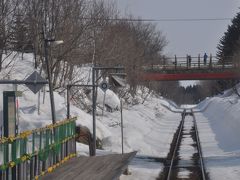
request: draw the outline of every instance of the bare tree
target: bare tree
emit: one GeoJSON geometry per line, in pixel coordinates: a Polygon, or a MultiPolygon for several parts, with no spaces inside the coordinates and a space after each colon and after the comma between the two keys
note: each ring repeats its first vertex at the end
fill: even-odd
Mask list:
{"type": "Polygon", "coordinates": [[[0,0],[0,72],[2,68],[3,59],[4,61],[3,57],[4,49],[7,54],[8,47],[9,49],[10,47],[11,38],[12,34],[12,30],[11,28],[12,26],[14,21],[14,17],[16,14],[16,10],[19,5],[21,1],[22,0],[0,0]]]}

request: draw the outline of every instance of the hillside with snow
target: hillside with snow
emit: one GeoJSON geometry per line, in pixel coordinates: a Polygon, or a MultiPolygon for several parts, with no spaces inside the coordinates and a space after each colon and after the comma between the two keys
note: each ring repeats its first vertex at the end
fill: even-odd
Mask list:
{"type": "MultiPolygon", "coordinates": [[[[184,109],[177,107],[172,101],[151,94],[143,104],[139,103],[135,105],[123,104],[123,110],[124,152],[138,151],[137,157],[130,164],[129,169],[132,174],[128,176],[123,176],[120,178],[124,180],[135,179],[155,179],[163,168],[163,164],[156,159],[163,158],[167,156],[173,136],[181,120],[181,113],[184,109]]],[[[206,99],[195,107],[191,106],[182,106],[185,108],[193,108],[199,129],[204,158],[208,173],[211,179],[238,179],[240,176],[240,142],[239,138],[240,132],[240,99],[232,90],[228,90],[222,95],[206,99]]],[[[51,123],[51,114],[48,87],[43,88],[39,93],[34,94],[26,87],[22,85],[17,87],[18,90],[23,91],[23,96],[18,98],[19,106],[18,110],[19,130],[22,131],[42,127],[51,123]]],[[[117,111],[100,113],[101,109],[98,109],[97,123],[97,137],[102,140],[103,150],[98,150],[96,154],[121,153],[121,131],[120,126],[121,120],[120,111],[117,111]]],[[[4,61],[3,69],[0,73],[0,79],[15,79],[22,80],[29,76],[34,70],[34,57],[30,54],[24,54],[23,59],[20,54],[13,54],[4,61]]],[[[71,116],[77,116],[77,124],[88,127],[92,132],[92,115],[71,104],[71,116]]],[[[66,93],[59,94],[54,92],[57,120],[62,120],[66,118],[66,93]]],[[[108,90],[106,94],[106,103],[114,109],[119,109],[120,100],[113,91],[108,90]]],[[[88,146],[78,143],[77,148],[79,155],[88,155],[88,146]]],[[[11,91],[17,88],[11,85],[0,85],[0,95],[4,91],[11,91]]],[[[103,102],[103,98],[104,94],[99,88],[98,93],[98,102],[100,106],[103,102]]],[[[2,136],[2,116],[0,122],[1,128],[1,134],[2,136]]],[[[80,73],[87,77],[89,73],[80,73]]],[[[1,103],[0,106],[1,114],[3,108],[1,103]]],[[[0,96],[1,102],[3,101],[2,96],[0,96]]],[[[240,85],[238,89],[240,92],[240,85]]]]}

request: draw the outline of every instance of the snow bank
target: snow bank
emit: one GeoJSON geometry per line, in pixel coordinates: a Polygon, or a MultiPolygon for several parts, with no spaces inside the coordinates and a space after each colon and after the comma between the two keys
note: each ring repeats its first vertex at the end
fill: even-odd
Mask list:
{"type": "MultiPolygon", "coordinates": [[[[124,108],[123,110],[124,138],[124,148],[125,152],[134,151],[138,151],[138,155],[144,155],[162,157],[166,157],[172,140],[173,135],[182,117],[178,114],[173,113],[169,111],[161,105],[161,100],[160,100],[151,96],[144,104],[140,104],[133,106],[128,109],[124,108]]],[[[112,136],[107,137],[103,139],[104,148],[111,151],[116,152],[121,152],[121,144],[120,115],[119,111],[114,113],[109,113],[104,117],[99,119],[103,124],[107,124],[112,136]]]]}
{"type": "Polygon", "coordinates": [[[119,110],[120,108],[120,101],[118,97],[112,90],[108,89],[105,93],[99,88],[98,89],[98,95],[97,99],[98,107],[99,105],[102,109],[103,107],[103,103],[105,107],[106,105],[110,108],[111,108],[112,112],[114,110],[119,110]]]}
{"type": "MultiPolygon", "coordinates": [[[[233,179],[231,180],[239,179],[240,173],[240,143],[239,139],[240,133],[239,128],[240,130],[240,98],[230,90],[225,91],[223,95],[207,99],[202,102],[198,105],[198,109],[204,111],[202,112],[196,113],[196,117],[198,126],[203,153],[205,164],[207,168],[207,172],[209,173],[210,179],[233,179]]],[[[240,90],[239,85],[238,86],[238,90],[240,90]]]]}
{"type": "MultiPolygon", "coordinates": [[[[52,123],[51,118],[50,100],[48,91],[43,89],[37,94],[32,93],[26,86],[21,85],[17,87],[18,91],[23,91],[23,96],[18,98],[19,108],[18,110],[19,128],[20,131],[29,130],[45,126],[52,123]],[[40,102],[38,105],[38,101],[40,102]]],[[[5,58],[3,65],[4,69],[0,73],[1,79],[22,80],[26,79],[30,74],[34,72],[34,58],[32,54],[21,54],[14,52],[11,55],[5,58]]],[[[77,123],[88,127],[92,131],[92,116],[86,113],[80,109],[72,105],[71,106],[71,115],[78,117],[77,123]]],[[[66,102],[65,98],[61,96],[56,92],[54,92],[54,96],[56,113],[56,120],[62,120],[66,118],[66,102]]],[[[110,135],[108,130],[105,125],[98,121],[96,133],[98,137],[102,138],[110,135]]],[[[11,91],[15,90],[15,87],[12,85],[0,85],[0,94],[4,91],[11,91]]],[[[2,112],[3,106],[0,102],[0,123],[1,127],[3,123],[2,112]]],[[[86,73],[83,73],[84,77],[86,77],[88,73],[89,68],[84,67],[86,73]]],[[[2,102],[4,96],[0,95],[0,100],[2,102]]]]}
{"type": "Polygon", "coordinates": [[[208,107],[203,113],[203,114],[209,121],[210,126],[212,130],[216,137],[219,146],[222,150],[227,152],[232,151],[238,151],[240,150],[240,146],[239,139],[236,137],[240,137],[240,121],[239,117],[240,111],[240,104],[239,97],[232,95],[232,96],[221,98],[223,97],[215,97],[211,99],[211,103],[208,107]]]}

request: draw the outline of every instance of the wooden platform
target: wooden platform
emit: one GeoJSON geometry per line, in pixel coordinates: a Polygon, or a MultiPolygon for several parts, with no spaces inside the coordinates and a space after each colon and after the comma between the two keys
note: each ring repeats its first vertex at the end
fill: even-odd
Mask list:
{"type": "Polygon", "coordinates": [[[115,154],[102,156],[86,157],[80,157],[72,159],[67,162],[57,169],[52,173],[48,174],[41,179],[45,180],[55,180],[53,179],[60,180],[113,180],[118,179],[127,167],[127,166],[132,159],[136,154],[138,152],[131,152],[133,153],[121,154],[115,154]]]}

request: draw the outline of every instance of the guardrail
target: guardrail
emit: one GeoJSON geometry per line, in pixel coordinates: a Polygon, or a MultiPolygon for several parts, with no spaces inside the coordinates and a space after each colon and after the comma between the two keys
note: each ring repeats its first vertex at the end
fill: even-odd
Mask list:
{"type": "Polygon", "coordinates": [[[0,139],[0,180],[17,179],[23,180],[28,179],[39,179],[39,177],[51,172],[63,163],[67,161],[71,158],[76,156],[75,130],[76,126],[76,117],[71,119],[66,120],[53,124],[49,125],[43,128],[36,129],[31,131],[25,131],[19,134],[18,136],[5,138],[0,139]]]}

